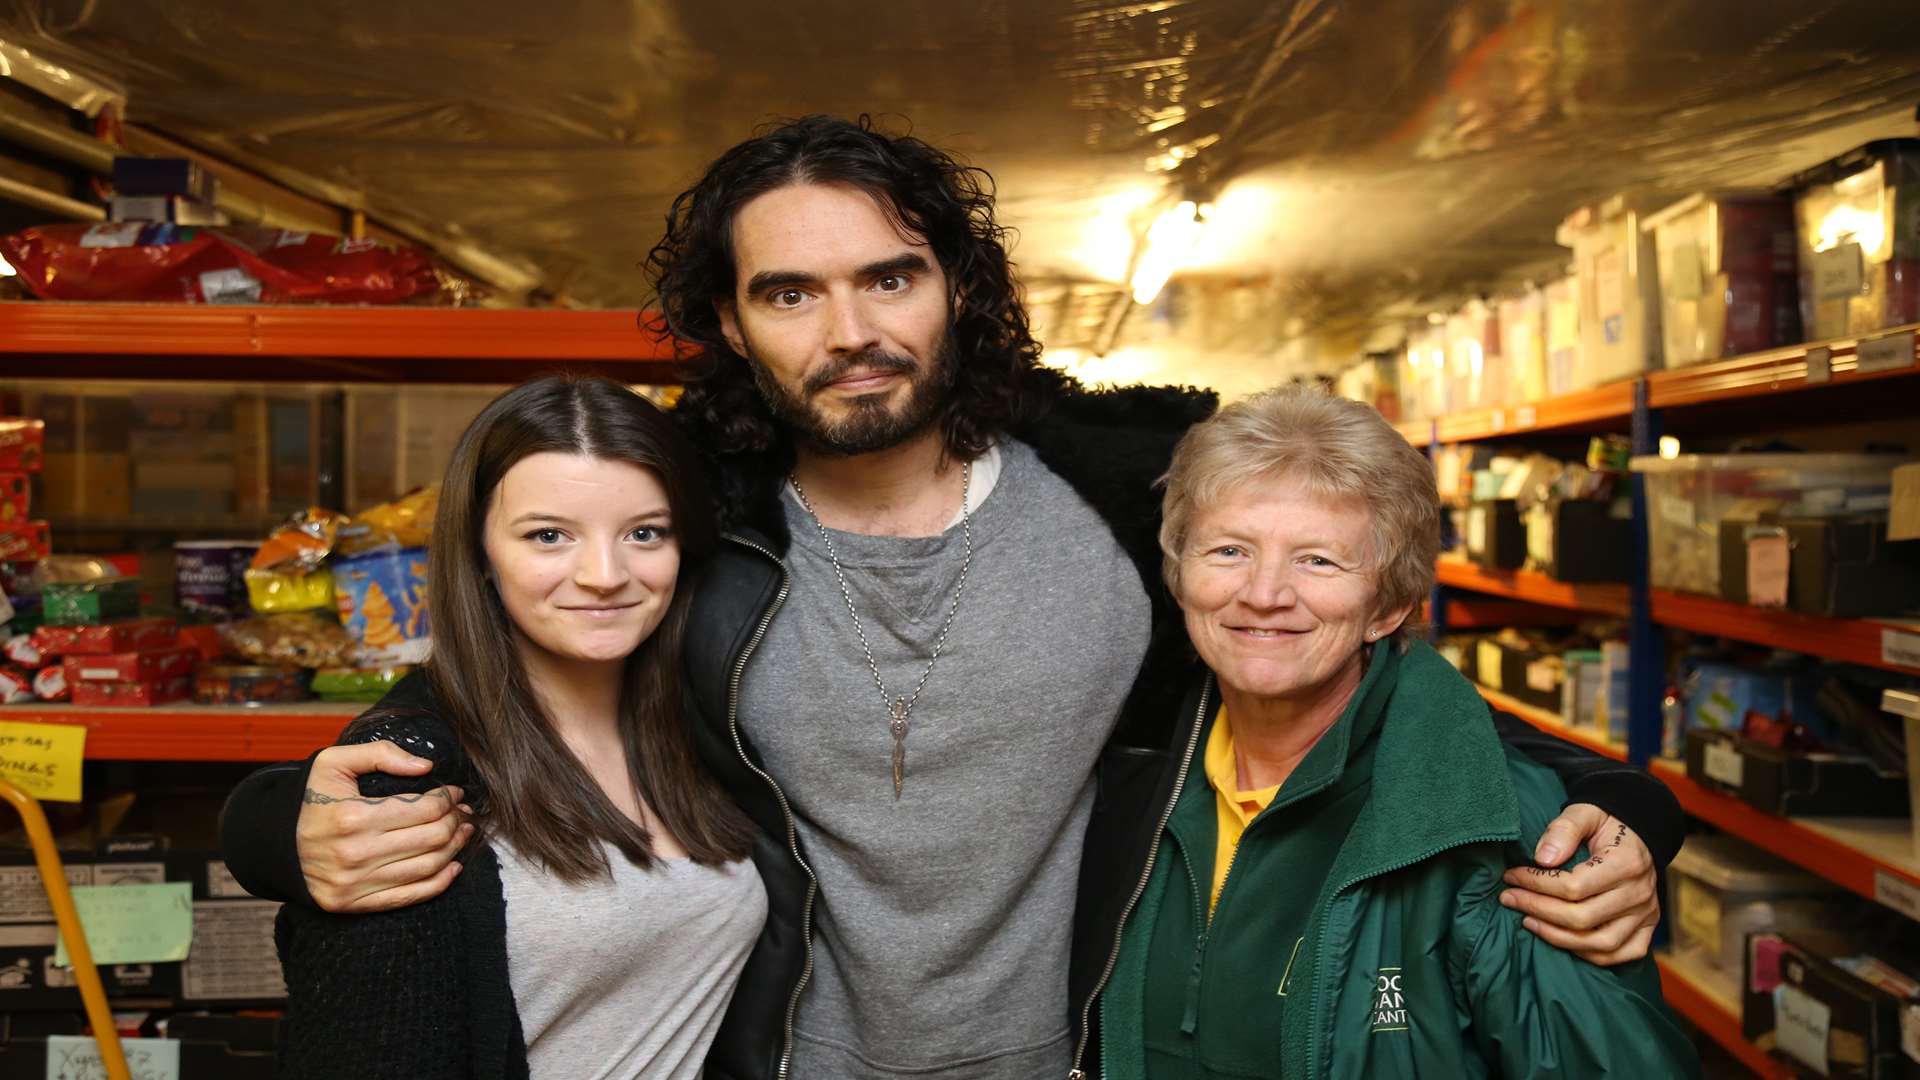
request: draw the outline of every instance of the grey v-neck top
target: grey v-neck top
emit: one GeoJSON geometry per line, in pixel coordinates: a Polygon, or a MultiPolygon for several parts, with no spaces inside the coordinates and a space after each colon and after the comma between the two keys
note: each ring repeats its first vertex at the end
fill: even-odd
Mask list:
{"type": "Polygon", "coordinates": [[[696,1080],[740,972],[765,922],[768,900],[751,859],[708,869],[687,859],[659,860],[647,871],[631,865],[617,849],[607,849],[613,878],[575,886],[558,881],[503,842],[495,841],[505,898],[509,979],[525,1037],[532,1080],[696,1080]]]}

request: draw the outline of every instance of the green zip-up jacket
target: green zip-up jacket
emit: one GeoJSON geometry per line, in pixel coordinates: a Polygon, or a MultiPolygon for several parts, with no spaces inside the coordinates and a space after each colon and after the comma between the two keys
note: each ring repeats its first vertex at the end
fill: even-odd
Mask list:
{"type": "MultiPolygon", "coordinates": [[[[1243,836],[1210,928],[1204,911],[1185,917],[1197,894],[1189,876],[1210,871],[1210,857],[1197,861],[1163,829],[1158,861],[1124,928],[1121,957],[1101,1003],[1104,1080],[1147,1080],[1145,1017],[1179,1016],[1169,997],[1184,995],[1186,1034],[1154,1030],[1157,1042],[1192,1039],[1187,1077],[1274,1080],[1629,1076],[1637,1080],[1694,1077],[1699,1069],[1694,1049],[1665,1006],[1652,959],[1603,970],[1524,931],[1520,914],[1498,904],[1505,869],[1528,862],[1533,845],[1564,803],[1556,775],[1503,748],[1478,692],[1429,646],[1416,642],[1403,654],[1377,647],[1349,708],[1300,768],[1316,789],[1291,798],[1286,786],[1243,836]],[[1287,834],[1314,827],[1317,818],[1263,820],[1345,795],[1329,827],[1348,831],[1336,851],[1297,862],[1313,849],[1287,834]],[[1191,968],[1184,987],[1146,981],[1150,962],[1157,972],[1191,968]],[[1343,770],[1371,770],[1362,785],[1343,770]],[[1309,889],[1311,904],[1286,903],[1309,889]]],[[[1196,757],[1188,768],[1181,800],[1211,795],[1196,757]]],[[[1176,1080],[1163,1056],[1152,1069],[1151,1080],[1176,1080]]]]}

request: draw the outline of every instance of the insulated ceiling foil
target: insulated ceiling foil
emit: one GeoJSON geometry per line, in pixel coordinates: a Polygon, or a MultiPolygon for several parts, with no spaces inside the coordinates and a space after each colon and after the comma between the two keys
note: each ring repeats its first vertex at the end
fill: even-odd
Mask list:
{"type": "Polygon", "coordinates": [[[1024,279],[1056,314],[1052,343],[1086,344],[1117,327],[1114,305],[1087,299],[1126,277],[1147,223],[1172,200],[1212,201],[1215,213],[1179,282],[1232,295],[1189,307],[1239,312],[1229,334],[1240,343],[1365,327],[1537,272],[1559,259],[1553,227],[1572,208],[1619,191],[1680,194],[1703,187],[1773,183],[1869,138],[1912,133],[1920,88],[1920,2],[1901,0],[1035,0],[762,3],[739,0],[486,0],[280,4],[202,0],[4,0],[0,38],[124,86],[129,119],[265,168],[286,167],[356,195],[376,217],[435,224],[493,254],[534,268],[546,293],[593,306],[634,306],[646,298],[637,265],[658,234],[667,204],[717,154],[774,116],[871,113],[957,152],[994,173],[1024,279]]]}

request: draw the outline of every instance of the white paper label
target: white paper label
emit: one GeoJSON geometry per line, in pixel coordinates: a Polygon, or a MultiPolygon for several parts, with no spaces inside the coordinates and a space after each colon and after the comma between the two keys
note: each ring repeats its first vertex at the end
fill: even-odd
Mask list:
{"type": "Polygon", "coordinates": [[[1469,508],[1467,519],[1467,550],[1473,554],[1484,554],[1487,547],[1487,523],[1488,511],[1483,507],[1476,506],[1469,508]]]}
{"type": "Polygon", "coordinates": [[[1874,899],[1883,905],[1905,914],[1910,918],[1920,920],[1920,888],[1885,870],[1875,869],[1874,899]]]}
{"type": "MultiPolygon", "coordinates": [[[[108,1074],[96,1041],[88,1036],[48,1035],[44,1077],[48,1080],[107,1080],[108,1074]]],[[[180,1041],[172,1039],[122,1038],[120,1043],[131,1080],[180,1080],[180,1041]]]]}
{"type": "Polygon", "coordinates": [[[1498,432],[1504,430],[1505,426],[1506,415],[1503,409],[1497,408],[1492,411],[1490,418],[1490,426],[1493,431],[1498,432]]]}
{"type": "Polygon", "coordinates": [[[135,246],[146,224],[139,222],[97,224],[87,230],[82,236],[79,243],[82,248],[122,248],[135,246]]]}
{"type": "Polygon", "coordinates": [[[203,301],[209,304],[234,303],[258,303],[261,295],[261,283],[251,275],[238,267],[202,273],[197,280],[203,301]]]}
{"type": "Polygon", "coordinates": [[[1692,529],[1696,523],[1696,511],[1693,501],[1686,498],[1671,496],[1663,496],[1658,501],[1659,512],[1663,520],[1682,527],[1692,529]]]}
{"type": "Polygon", "coordinates": [[[1744,763],[1740,753],[1725,741],[1713,741],[1704,747],[1703,768],[1709,778],[1736,789],[1742,786],[1743,781],[1744,763]]]}
{"type": "Polygon", "coordinates": [[[1775,1029],[1778,1048],[1823,1076],[1828,1075],[1827,1053],[1830,1025],[1830,1010],[1828,1006],[1792,985],[1783,984],[1775,988],[1775,1029]]]}
{"type": "Polygon", "coordinates": [[[1557,689],[1559,682],[1559,668],[1551,660],[1539,660],[1529,664],[1526,671],[1526,679],[1529,689],[1541,693],[1550,693],[1557,689]]]}
{"type": "Polygon", "coordinates": [[[193,950],[181,967],[182,997],[193,1001],[218,1000],[270,999],[285,997],[286,990],[274,938],[275,919],[280,906],[277,902],[253,900],[249,901],[203,901],[193,904],[193,950]]]}
{"type": "Polygon", "coordinates": [[[1920,669],[1920,634],[1887,628],[1882,630],[1881,659],[1883,663],[1911,668],[1920,669]]]}
{"type": "Polygon", "coordinates": [[[207,893],[209,897],[217,899],[250,899],[251,895],[242,887],[230,872],[226,863],[222,860],[210,860],[207,865],[207,893]]]}
{"type": "Polygon", "coordinates": [[[1904,369],[1914,366],[1916,357],[1914,333],[1910,331],[1859,343],[1857,350],[1857,370],[1863,373],[1879,371],[1904,369]]]}
{"type": "Polygon", "coordinates": [[[1515,412],[1515,426],[1521,428],[1530,428],[1534,426],[1537,420],[1537,410],[1533,405],[1519,407],[1515,412]]]}
{"type": "Polygon", "coordinates": [[[1826,383],[1832,379],[1831,362],[1831,349],[1826,347],[1816,347],[1808,350],[1806,358],[1806,371],[1805,378],[1808,383],[1826,383]]]}
{"type": "Polygon", "coordinates": [[[1818,301],[1848,299],[1861,293],[1864,282],[1864,267],[1862,249],[1858,243],[1847,243],[1814,255],[1812,262],[1814,292],[1818,301]]]}

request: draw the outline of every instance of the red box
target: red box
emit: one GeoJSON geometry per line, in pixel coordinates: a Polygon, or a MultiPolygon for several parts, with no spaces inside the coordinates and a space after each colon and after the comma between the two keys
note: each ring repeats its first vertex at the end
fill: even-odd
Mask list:
{"type": "Polygon", "coordinates": [[[37,472],[41,469],[45,438],[45,421],[38,419],[0,417],[0,469],[11,471],[37,472]]]}
{"type": "Polygon", "coordinates": [[[50,556],[50,528],[46,521],[21,521],[9,523],[0,522],[0,561],[36,561],[50,556]]]}
{"type": "Polygon", "coordinates": [[[179,627],[177,640],[180,645],[192,649],[200,660],[210,662],[219,660],[228,654],[219,634],[217,627],[210,625],[191,625],[179,627]]]}
{"type": "Polygon", "coordinates": [[[172,648],[177,642],[178,630],[175,621],[169,618],[151,617],[92,625],[43,625],[34,631],[34,642],[44,654],[51,656],[94,656],[172,648]]]}
{"type": "Polygon", "coordinates": [[[28,518],[30,506],[28,475],[22,472],[0,472],[0,524],[23,522],[28,518]]]}
{"type": "Polygon", "coordinates": [[[70,656],[65,660],[66,676],[70,683],[89,682],[152,682],[191,674],[198,660],[197,652],[189,648],[174,647],[148,651],[111,654],[70,656]]]}
{"type": "Polygon", "coordinates": [[[71,700],[74,705],[85,706],[148,707],[183,700],[191,695],[193,682],[191,675],[159,680],[132,682],[73,682],[70,687],[71,700]]]}

